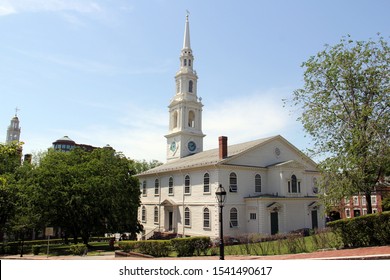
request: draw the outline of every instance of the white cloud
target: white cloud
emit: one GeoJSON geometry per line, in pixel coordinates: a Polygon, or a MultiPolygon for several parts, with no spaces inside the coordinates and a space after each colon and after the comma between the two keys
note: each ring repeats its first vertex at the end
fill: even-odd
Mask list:
{"type": "Polygon", "coordinates": [[[5,3],[6,4],[4,4],[0,2],[0,16],[3,16],[12,14],[16,13],[16,10],[11,6],[5,3]]]}
{"type": "Polygon", "coordinates": [[[262,92],[258,91],[250,95],[245,95],[239,96],[225,100],[219,103],[215,103],[205,107],[203,117],[203,132],[208,135],[205,139],[205,148],[212,148],[217,146],[218,136],[223,135],[229,137],[229,143],[238,143],[253,140],[264,137],[280,134],[285,130],[293,123],[287,109],[283,108],[282,99],[290,94],[291,91],[286,87],[281,89],[273,89],[262,92]]]}

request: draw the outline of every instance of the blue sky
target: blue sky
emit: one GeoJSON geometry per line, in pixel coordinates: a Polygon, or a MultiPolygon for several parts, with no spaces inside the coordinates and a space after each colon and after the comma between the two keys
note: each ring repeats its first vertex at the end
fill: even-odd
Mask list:
{"type": "Polygon", "coordinates": [[[296,119],[299,113],[283,107],[282,99],[291,98],[293,90],[302,86],[302,62],[323,49],[325,44],[335,44],[348,33],[356,40],[367,40],[375,37],[378,31],[388,39],[390,28],[390,1],[369,0],[281,1],[246,0],[240,1],[198,0],[0,0],[0,142],[4,142],[8,125],[18,106],[25,154],[46,150],[57,139],[67,135],[76,142],[99,146],[110,145],[130,158],[166,161],[166,140],[164,136],[168,131],[168,105],[175,92],[174,76],[179,68],[179,57],[183,39],[186,10],[190,11],[191,46],[195,57],[194,66],[198,74],[198,93],[204,105],[203,115],[204,149],[217,148],[219,135],[228,136],[231,144],[280,134],[301,150],[311,147],[309,139],[305,138],[302,126],[296,119]]]}

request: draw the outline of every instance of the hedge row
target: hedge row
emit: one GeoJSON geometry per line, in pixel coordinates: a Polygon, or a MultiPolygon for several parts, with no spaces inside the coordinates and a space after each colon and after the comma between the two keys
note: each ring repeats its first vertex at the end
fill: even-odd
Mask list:
{"type": "Polygon", "coordinates": [[[177,238],[169,240],[156,240],[134,241],[120,241],[118,245],[120,249],[126,252],[132,251],[141,253],[151,255],[155,257],[164,257],[168,256],[171,251],[176,251],[179,256],[193,256],[194,254],[198,255],[202,254],[206,255],[208,249],[211,243],[209,237],[192,237],[188,238],[177,238]]]}
{"type": "Polygon", "coordinates": [[[381,213],[371,214],[349,219],[337,220],[338,221],[329,222],[328,226],[335,230],[341,237],[345,247],[356,247],[377,246],[381,246],[390,244],[390,212],[383,212],[381,213]]]}

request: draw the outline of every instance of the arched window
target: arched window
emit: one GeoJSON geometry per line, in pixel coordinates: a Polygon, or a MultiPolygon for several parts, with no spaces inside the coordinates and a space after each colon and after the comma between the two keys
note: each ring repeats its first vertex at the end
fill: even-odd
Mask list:
{"type": "Polygon", "coordinates": [[[191,68],[191,59],[188,60],[188,64],[191,68]]]}
{"type": "Polygon", "coordinates": [[[209,173],[206,173],[204,176],[204,193],[209,193],[210,191],[210,178],[209,173]]]}
{"type": "Polygon", "coordinates": [[[144,223],[146,223],[146,207],[144,206],[142,207],[141,216],[141,221],[144,223]]]}
{"type": "Polygon", "coordinates": [[[312,190],[314,194],[317,194],[318,192],[318,183],[317,178],[313,178],[313,185],[312,190]]]}
{"type": "Polygon", "coordinates": [[[210,210],[208,208],[204,208],[203,213],[203,227],[206,228],[210,228],[210,210]]]}
{"type": "Polygon", "coordinates": [[[191,224],[190,209],[187,206],[184,211],[184,225],[186,226],[190,226],[191,224]]]}
{"type": "Polygon", "coordinates": [[[159,195],[159,180],[157,179],[155,179],[155,186],[154,193],[155,195],[159,195]]]}
{"type": "Polygon", "coordinates": [[[157,206],[155,206],[154,209],[154,223],[157,224],[158,224],[159,220],[159,210],[157,206]]]}
{"type": "Polygon", "coordinates": [[[298,181],[296,175],[292,175],[291,178],[292,179],[288,181],[288,192],[291,193],[300,193],[301,191],[300,181],[298,181]]]}
{"type": "Polygon", "coordinates": [[[195,127],[195,115],[194,111],[190,110],[188,114],[188,126],[191,127],[195,127]]]}
{"type": "Polygon", "coordinates": [[[261,176],[258,174],[256,174],[255,177],[255,192],[261,192],[261,176]]]}
{"type": "Polygon", "coordinates": [[[144,180],[142,184],[142,192],[143,196],[147,196],[147,187],[146,180],[144,180]]]}
{"type": "Polygon", "coordinates": [[[191,79],[189,82],[189,90],[188,90],[191,94],[193,91],[193,82],[191,79]]]}
{"type": "Polygon", "coordinates": [[[187,59],[184,59],[184,66],[187,66],[187,59]]]}
{"type": "Polygon", "coordinates": [[[229,188],[230,192],[237,192],[237,177],[236,173],[232,172],[231,174],[230,172],[229,181],[229,188]]]}
{"type": "Polygon", "coordinates": [[[231,208],[230,213],[230,227],[233,228],[238,227],[238,210],[235,208],[231,208]]]}
{"type": "Polygon", "coordinates": [[[172,128],[177,128],[178,126],[178,113],[176,110],[173,114],[172,124],[172,128]]]}
{"type": "Polygon", "coordinates": [[[188,175],[186,175],[185,178],[185,184],[184,193],[186,194],[190,194],[190,184],[191,184],[190,180],[190,176],[188,175]]]}
{"type": "Polygon", "coordinates": [[[171,176],[169,179],[168,192],[171,196],[173,193],[173,179],[171,176]]]}

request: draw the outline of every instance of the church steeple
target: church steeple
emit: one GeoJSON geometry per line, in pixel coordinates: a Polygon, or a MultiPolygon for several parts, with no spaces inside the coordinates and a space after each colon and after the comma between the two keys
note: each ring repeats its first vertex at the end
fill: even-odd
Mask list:
{"type": "Polygon", "coordinates": [[[12,118],[9,126],[7,130],[6,143],[10,143],[15,141],[18,142],[19,142],[20,138],[21,129],[19,126],[19,120],[17,116],[17,111],[20,109],[16,108],[15,116],[12,118]]]}
{"type": "Polygon", "coordinates": [[[185,29],[183,45],[183,49],[191,49],[190,42],[190,37],[189,24],[188,13],[186,17],[185,29]]]}
{"type": "Polygon", "coordinates": [[[167,159],[169,160],[182,157],[203,151],[203,137],[205,136],[202,132],[202,105],[201,100],[197,95],[197,83],[198,77],[193,68],[194,62],[194,58],[190,43],[190,36],[189,19],[187,14],[185,25],[183,45],[180,56],[180,65],[179,70],[176,74],[175,78],[176,84],[176,92],[170,103],[169,108],[170,119],[169,120],[169,134],[165,136],[167,139],[167,159]]]}

